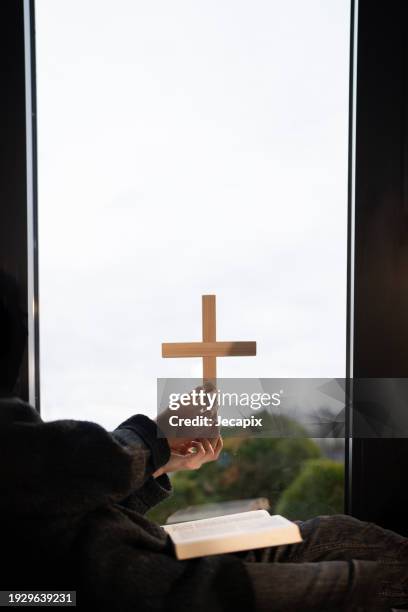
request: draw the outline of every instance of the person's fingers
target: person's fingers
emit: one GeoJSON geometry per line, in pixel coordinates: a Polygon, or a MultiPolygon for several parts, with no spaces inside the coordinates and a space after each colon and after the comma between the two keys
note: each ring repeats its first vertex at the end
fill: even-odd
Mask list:
{"type": "Polygon", "coordinates": [[[214,455],[214,449],[209,439],[204,439],[201,441],[209,458],[212,458],[214,455]]]}
{"type": "Polygon", "coordinates": [[[220,435],[216,442],[214,449],[215,460],[216,459],[218,459],[221,453],[223,446],[223,441],[221,436],[220,435]]]}
{"type": "Polygon", "coordinates": [[[218,459],[222,449],[222,441],[220,435],[219,437],[211,440],[211,442],[213,450],[213,455],[211,459],[212,461],[216,461],[218,459]]]}
{"type": "Polygon", "coordinates": [[[221,442],[218,437],[217,439],[201,439],[202,443],[206,450],[206,455],[203,462],[211,462],[217,460],[222,449],[222,440],[221,442]]]}
{"type": "Polygon", "coordinates": [[[205,461],[205,450],[202,444],[198,442],[193,442],[190,451],[189,456],[185,461],[185,469],[195,470],[200,468],[205,461]]]}
{"type": "Polygon", "coordinates": [[[194,440],[196,441],[193,441],[191,446],[195,449],[194,455],[201,458],[205,456],[206,452],[205,448],[202,442],[198,440],[194,440]]]}
{"type": "Polygon", "coordinates": [[[200,463],[200,465],[214,460],[214,451],[213,447],[211,443],[208,439],[200,439],[200,445],[201,443],[203,450],[204,448],[204,455],[196,455],[197,459],[200,463]]]}
{"type": "Polygon", "coordinates": [[[176,439],[176,441],[172,441],[170,445],[171,450],[181,455],[183,455],[187,454],[189,449],[191,445],[191,440],[187,440],[187,441],[180,439],[180,441],[176,439]]]}

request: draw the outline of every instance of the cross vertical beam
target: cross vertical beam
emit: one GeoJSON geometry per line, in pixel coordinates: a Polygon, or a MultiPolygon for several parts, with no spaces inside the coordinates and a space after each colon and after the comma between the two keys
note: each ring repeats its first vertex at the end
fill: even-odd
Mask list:
{"type": "MultiPolygon", "coordinates": [[[[202,295],[202,336],[203,342],[216,342],[216,295],[202,295]]],[[[217,369],[216,371],[216,357],[203,356],[203,383],[210,382],[216,386],[217,369]]]]}

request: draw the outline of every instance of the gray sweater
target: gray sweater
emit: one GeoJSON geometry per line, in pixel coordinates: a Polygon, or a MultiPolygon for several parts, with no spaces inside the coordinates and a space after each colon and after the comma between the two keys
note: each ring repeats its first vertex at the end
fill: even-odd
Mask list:
{"type": "Polygon", "coordinates": [[[3,563],[0,581],[0,589],[77,590],[77,608],[84,610],[98,609],[119,612],[164,610],[210,612],[244,609],[249,612],[255,607],[252,586],[244,564],[232,555],[216,556],[187,561],[178,561],[174,556],[172,546],[164,530],[143,516],[146,511],[169,494],[170,484],[166,475],[154,480],[150,473],[167,460],[169,451],[164,441],[152,442],[153,424],[144,417],[133,417],[111,434],[95,423],[67,420],[44,423],[34,409],[18,400],[0,400],[0,535],[3,563]]]}

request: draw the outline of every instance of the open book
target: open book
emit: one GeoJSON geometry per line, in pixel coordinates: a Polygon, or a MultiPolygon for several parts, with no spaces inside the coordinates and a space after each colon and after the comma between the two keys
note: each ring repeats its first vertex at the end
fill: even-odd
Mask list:
{"type": "Polygon", "coordinates": [[[265,510],[257,510],[224,516],[162,526],[170,536],[174,544],[177,558],[181,560],[196,557],[233,552],[300,542],[302,540],[298,526],[294,523],[278,515],[272,516],[265,510]]]}

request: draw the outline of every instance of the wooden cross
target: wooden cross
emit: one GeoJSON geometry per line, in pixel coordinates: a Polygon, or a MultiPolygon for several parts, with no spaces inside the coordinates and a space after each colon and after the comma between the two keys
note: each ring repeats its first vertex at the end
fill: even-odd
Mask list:
{"type": "Polygon", "coordinates": [[[203,382],[209,381],[215,384],[217,375],[216,368],[216,358],[230,356],[256,356],[256,342],[252,341],[241,341],[219,342],[216,339],[216,295],[202,295],[202,342],[176,343],[162,343],[162,357],[167,358],[188,358],[201,357],[203,360],[203,382]]]}

